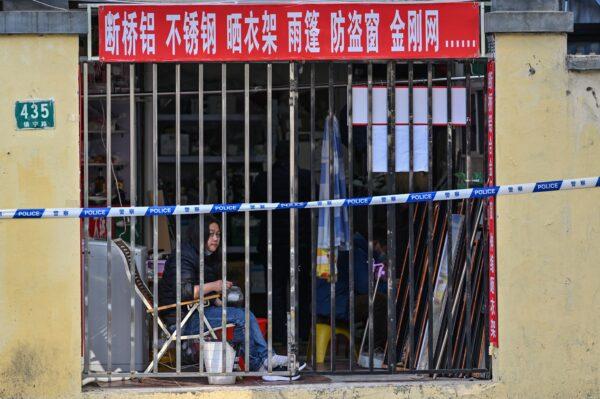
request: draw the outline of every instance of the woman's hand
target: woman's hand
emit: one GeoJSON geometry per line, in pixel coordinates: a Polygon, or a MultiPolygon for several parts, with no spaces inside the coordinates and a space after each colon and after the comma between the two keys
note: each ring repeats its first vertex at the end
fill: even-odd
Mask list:
{"type": "MultiPolygon", "coordinates": [[[[213,282],[207,283],[205,285],[205,292],[221,292],[223,287],[223,280],[218,280],[213,282]]],[[[232,282],[226,280],[225,284],[227,289],[231,288],[233,284],[232,282]]]]}
{"type": "MultiPolygon", "coordinates": [[[[209,283],[205,283],[204,286],[204,293],[205,295],[212,292],[221,292],[222,290],[222,286],[223,282],[222,280],[218,280],[209,283]]],[[[197,286],[194,286],[194,298],[197,299],[199,298],[199,285],[195,285],[197,286]]],[[[231,288],[233,284],[232,282],[228,281],[226,281],[226,285],[227,289],[231,288]]]]}

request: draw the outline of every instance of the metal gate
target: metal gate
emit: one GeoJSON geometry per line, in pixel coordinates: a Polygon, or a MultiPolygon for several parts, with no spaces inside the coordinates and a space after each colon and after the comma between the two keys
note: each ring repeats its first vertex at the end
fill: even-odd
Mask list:
{"type": "MultiPolygon", "coordinates": [[[[418,202],[435,190],[483,186],[487,180],[487,127],[485,59],[451,60],[251,63],[147,64],[103,63],[93,56],[90,39],[87,56],[82,63],[82,144],[83,207],[98,206],[100,218],[82,220],[83,253],[84,378],[256,375],[272,374],[273,328],[274,290],[273,271],[282,265],[273,263],[275,214],[287,213],[289,240],[285,351],[291,361],[287,376],[295,373],[296,359],[306,359],[310,366],[304,373],[378,373],[489,377],[488,334],[488,200],[476,199],[418,202]],[[206,216],[196,209],[193,216],[171,215],[175,207],[192,207],[196,204],[217,204],[210,213],[221,214],[222,331],[227,330],[227,277],[236,258],[243,263],[244,323],[249,326],[256,252],[251,224],[260,218],[264,228],[266,305],[268,358],[266,371],[250,371],[250,331],[246,326],[242,343],[245,367],[235,372],[207,372],[200,349],[195,368],[185,367],[181,328],[188,304],[181,301],[181,264],[182,226],[187,219],[197,218],[201,230],[206,216]],[[348,199],[415,192],[415,202],[377,207],[350,200],[346,204],[348,229],[346,281],[340,281],[336,251],[334,223],[329,223],[329,280],[324,280],[318,269],[319,208],[302,209],[306,201],[336,200],[335,122],[342,132],[342,168],[348,178],[344,185],[348,199]],[[162,327],[159,312],[159,234],[161,219],[173,227],[170,242],[178,276],[175,331],[162,327]],[[91,242],[94,236],[106,242],[106,331],[95,331],[90,324],[91,242]],[[286,147],[288,204],[263,210],[236,212],[240,203],[273,204],[273,199],[274,143],[283,141],[286,147]],[[367,268],[367,320],[356,320],[357,297],[355,231],[365,232],[367,268]],[[114,367],[113,339],[117,339],[113,315],[116,308],[129,310],[129,371],[121,372],[114,367]],[[126,251],[129,293],[125,301],[113,302],[114,251],[126,251]],[[140,305],[152,344],[147,369],[140,371],[135,351],[145,344],[139,337],[140,322],[136,316],[140,305]],[[152,210],[142,221],[123,213],[121,218],[104,218],[106,209],[123,204],[127,196],[130,206],[150,206],[152,210]],[[142,244],[153,249],[148,268],[154,282],[143,301],[145,265],[137,263],[134,249],[142,244]],[[100,371],[95,370],[89,342],[100,332],[106,339],[106,356],[100,371]],[[168,372],[158,362],[163,340],[174,332],[175,359],[168,372]],[[318,325],[329,326],[329,363],[317,363],[318,325]],[[374,325],[381,270],[385,272],[385,326],[374,325]],[[338,321],[339,284],[347,284],[347,320],[338,321]],[[329,318],[318,313],[318,286],[329,290],[329,318]],[[256,201],[252,177],[266,176],[266,192],[260,192],[261,201],[256,201]],[[376,246],[387,249],[383,267],[374,273],[376,246]],[[328,194],[318,197],[323,170],[328,176],[328,194]],[[378,351],[375,343],[380,328],[385,330],[385,347],[378,351]],[[343,355],[337,353],[343,330],[348,333],[343,355]],[[182,183],[183,174],[197,178],[197,187],[182,183]],[[329,130],[329,146],[323,151],[323,131],[329,130]],[[328,153],[325,169],[317,167],[323,159],[319,152],[328,153]],[[366,109],[353,109],[363,98],[366,93],[366,109]],[[438,121],[441,103],[445,109],[445,123],[438,121]],[[464,111],[464,120],[454,119],[455,109],[464,111]],[[229,112],[239,106],[244,109],[242,114],[229,112]],[[113,244],[117,235],[130,237],[113,244]],[[305,174],[299,164],[310,165],[305,174]],[[217,182],[207,188],[208,177],[217,182]],[[381,148],[388,149],[383,163],[381,148]]],[[[199,256],[199,297],[204,299],[204,258],[199,256]]],[[[205,342],[205,323],[199,322],[199,347],[205,342]]],[[[323,207],[333,221],[336,208],[323,207]]],[[[194,310],[204,320],[202,302],[194,310]]],[[[88,8],[91,34],[92,9],[88,8]]],[[[206,251],[201,238],[199,253],[206,251]]]]}

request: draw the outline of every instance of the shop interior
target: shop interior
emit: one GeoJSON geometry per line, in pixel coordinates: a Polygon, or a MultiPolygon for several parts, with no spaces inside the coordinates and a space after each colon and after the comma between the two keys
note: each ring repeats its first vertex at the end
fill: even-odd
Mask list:
{"type": "MultiPolygon", "coordinates": [[[[349,348],[348,338],[340,333],[335,350],[336,370],[347,368],[351,351],[358,362],[369,346],[384,365],[388,344],[396,347],[398,369],[442,367],[428,364],[428,259],[432,257],[434,300],[436,356],[445,365],[444,330],[455,336],[448,368],[484,367],[486,342],[484,302],[485,242],[486,233],[481,201],[456,201],[451,205],[434,202],[429,225],[427,204],[416,204],[410,213],[408,204],[395,206],[395,242],[388,239],[389,214],[386,206],[371,206],[373,233],[369,238],[365,207],[347,208],[354,222],[352,236],[359,232],[368,243],[370,237],[383,262],[391,251],[395,254],[397,283],[396,290],[397,328],[394,344],[384,337],[380,346],[375,335],[371,344],[364,315],[356,314],[355,348],[349,348]],[[437,295],[447,298],[446,280],[453,281],[457,309],[450,329],[437,295]],[[454,269],[449,274],[446,265],[447,223],[452,223],[454,269]],[[459,284],[465,272],[471,276],[470,315],[467,311],[465,289],[459,284]],[[466,329],[470,330],[472,349],[466,351],[466,329]],[[411,264],[414,269],[410,289],[409,272],[411,264]],[[432,240],[430,246],[427,239],[430,228],[432,240]],[[464,223],[468,212],[470,224],[464,223]],[[467,269],[467,255],[472,265],[467,269]]],[[[158,64],[157,123],[158,205],[176,205],[176,162],[178,150],[181,164],[181,205],[253,202],[267,202],[267,66],[262,63],[250,63],[249,118],[250,141],[249,150],[250,197],[245,199],[245,125],[244,64],[227,63],[226,149],[222,149],[222,64],[204,63],[202,87],[204,143],[199,142],[199,64],[181,64],[180,97],[180,149],[176,148],[176,91],[175,64],[158,64]],[[222,198],[222,153],[226,152],[227,198],[222,198]],[[203,154],[203,177],[199,178],[199,152],[203,154]],[[199,184],[203,184],[204,198],[199,198],[199,184]]],[[[134,65],[135,161],[131,162],[130,64],[111,64],[111,105],[107,105],[107,65],[96,62],[89,64],[87,177],[89,186],[89,206],[107,207],[107,184],[112,186],[111,206],[153,205],[153,119],[152,64],[134,65]],[[112,170],[107,174],[107,123],[110,123],[112,170]],[[132,175],[137,197],[132,201],[132,175]]],[[[371,144],[374,162],[382,156],[364,124],[348,124],[348,63],[334,63],[331,77],[328,63],[298,63],[297,153],[298,201],[318,200],[323,133],[330,106],[330,83],[333,91],[333,112],[339,122],[347,190],[355,197],[389,194],[388,173],[369,171],[368,154],[371,144]],[[314,72],[314,109],[311,113],[311,77],[314,72]],[[352,154],[352,176],[349,176],[348,154],[352,154]]],[[[452,128],[452,150],[448,152],[448,124],[432,125],[430,146],[431,170],[408,172],[392,173],[397,194],[484,185],[486,160],[484,63],[437,62],[432,64],[432,87],[446,87],[449,67],[453,86],[465,88],[465,74],[470,74],[469,103],[465,110],[469,126],[456,124],[452,128]]],[[[106,308],[106,223],[112,222],[112,238],[131,242],[130,217],[107,219],[90,219],[88,232],[91,250],[90,318],[95,339],[92,343],[99,363],[104,365],[106,308]]],[[[273,202],[289,202],[290,84],[289,63],[272,64],[272,94],[273,202]]],[[[318,281],[311,276],[315,235],[313,222],[317,213],[299,209],[297,285],[298,312],[296,324],[299,356],[311,360],[311,333],[313,284],[318,281]]],[[[286,318],[289,307],[290,228],[288,211],[274,211],[273,216],[273,345],[279,352],[286,353],[286,318]]],[[[154,271],[152,218],[137,218],[135,233],[135,260],[149,288],[161,278],[161,266],[176,249],[176,217],[158,217],[158,270],[154,271]]],[[[264,211],[250,213],[250,293],[250,308],[257,318],[267,318],[266,217],[264,211]]],[[[112,287],[113,366],[129,369],[129,287],[123,267],[113,262],[112,287]]],[[[244,213],[227,214],[227,277],[235,286],[244,288],[245,256],[244,213]]],[[[136,304],[136,334],[139,368],[143,370],[152,356],[152,319],[136,304]]],[[[396,64],[396,86],[408,87],[409,68],[413,68],[413,88],[427,88],[427,62],[396,64]]],[[[367,87],[368,63],[355,63],[351,66],[353,87],[367,87]]],[[[386,87],[387,63],[373,63],[373,87],[386,87]]],[[[325,349],[325,362],[316,366],[318,370],[331,370],[331,348],[325,349]]],[[[180,218],[182,233],[197,216],[180,218]]],[[[329,316],[317,315],[316,323],[329,324],[329,316]]],[[[169,356],[162,358],[161,369],[170,370],[169,356]]],[[[342,317],[335,323],[348,331],[347,321],[342,317]]],[[[86,155],[82,149],[82,179],[86,155]]],[[[384,297],[391,291],[378,290],[384,297]]]]}

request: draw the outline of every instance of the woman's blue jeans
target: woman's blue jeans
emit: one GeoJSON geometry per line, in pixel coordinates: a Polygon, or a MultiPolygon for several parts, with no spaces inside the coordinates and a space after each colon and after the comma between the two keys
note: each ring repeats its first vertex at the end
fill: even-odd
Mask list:
{"type": "MultiPolygon", "coordinates": [[[[261,332],[254,314],[250,311],[249,318],[250,322],[249,329],[249,347],[250,371],[258,371],[263,364],[268,355],[267,345],[261,332]]],[[[226,307],[227,315],[226,322],[229,324],[234,324],[234,335],[232,343],[236,345],[241,343],[240,350],[242,353],[244,349],[245,325],[245,317],[244,308],[226,307]]],[[[222,307],[212,306],[203,308],[205,316],[212,328],[217,328],[221,327],[222,307]]],[[[199,333],[199,316],[198,312],[194,312],[182,330],[183,335],[193,335],[199,333]]]]}

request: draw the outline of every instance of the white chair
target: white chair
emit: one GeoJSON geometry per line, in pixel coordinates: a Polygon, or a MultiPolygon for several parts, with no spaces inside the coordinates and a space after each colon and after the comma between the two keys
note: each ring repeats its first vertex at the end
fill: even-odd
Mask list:
{"type": "MultiPolygon", "coordinates": [[[[134,267],[135,273],[134,280],[136,293],[142,301],[146,309],[146,312],[154,316],[153,304],[154,300],[153,294],[141,277],[134,260],[134,267]]],[[[159,315],[156,320],[157,324],[160,328],[164,337],[164,342],[157,354],[157,361],[158,363],[167,351],[171,343],[177,339],[177,331],[171,333],[159,315]]],[[[131,284],[131,276],[129,266],[132,259],[132,254],[128,245],[121,239],[115,239],[114,242],[119,249],[120,254],[123,258],[123,263],[126,267],[126,276],[131,284]]],[[[198,299],[181,302],[181,307],[187,309],[187,312],[180,322],[181,330],[201,304],[198,299]]],[[[221,327],[213,328],[204,316],[204,337],[210,336],[216,340],[217,338],[215,331],[221,330],[221,327]]],[[[203,306],[209,306],[211,300],[221,297],[219,294],[204,296],[203,306]]],[[[186,340],[201,339],[198,333],[193,335],[181,335],[181,341],[186,340]]],[[[158,312],[169,309],[176,308],[176,303],[157,307],[158,312]]],[[[147,373],[151,371],[153,366],[153,360],[148,366],[144,372],[147,373]]],[[[227,329],[234,324],[226,324],[227,329]]]]}

